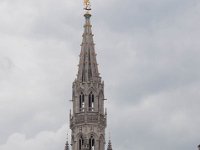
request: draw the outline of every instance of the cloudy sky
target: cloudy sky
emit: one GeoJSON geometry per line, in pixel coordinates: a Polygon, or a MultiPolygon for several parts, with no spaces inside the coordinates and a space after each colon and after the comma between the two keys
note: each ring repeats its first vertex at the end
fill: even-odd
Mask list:
{"type": "MultiPolygon", "coordinates": [[[[111,132],[113,150],[196,150],[200,140],[200,68],[200,0],[92,0],[93,15],[92,20],[99,69],[105,83],[105,96],[108,100],[106,104],[109,116],[107,132],[111,132]]],[[[72,91],[71,87],[77,72],[77,66],[84,20],[81,0],[0,0],[0,150],[63,150],[69,128],[68,114],[71,107],[70,99],[72,91]]]]}

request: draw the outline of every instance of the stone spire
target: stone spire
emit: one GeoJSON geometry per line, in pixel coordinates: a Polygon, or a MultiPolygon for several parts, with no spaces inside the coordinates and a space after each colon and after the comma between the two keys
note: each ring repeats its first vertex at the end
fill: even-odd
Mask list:
{"type": "Polygon", "coordinates": [[[95,45],[93,41],[93,36],[91,28],[92,26],[90,22],[91,14],[88,12],[86,12],[85,16],[84,14],[85,19],[84,32],[82,38],[83,36],[81,47],[80,59],[79,63],[79,67],[78,71],[77,80],[80,82],[93,82],[100,81],[100,78],[98,70],[98,65],[97,65],[95,49],[94,45],[95,45]]]}
{"type": "Polygon", "coordinates": [[[111,140],[109,140],[107,150],[112,150],[112,147],[111,140]]]}
{"type": "Polygon", "coordinates": [[[90,22],[91,14],[89,13],[90,9],[90,0],[85,0],[85,8],[86,12],[84,15],[85,22],[84,25],[84,32],[82,36],[82,41],[81,48],[79,65],[77,77],[73,83],[72,90],[73,90],[72,95],[72,100],[73,106],[72,113],[70,113],[70,129],[72,130],[71,135],[71,142],[72,150],[105,150],[105,129],[107,125],[107,120],[106,115],[104,109],[104,84],[101,80],[100,75],[99,77],[98,67],[97,63],[92,31],[92,26],[90,22]]]}

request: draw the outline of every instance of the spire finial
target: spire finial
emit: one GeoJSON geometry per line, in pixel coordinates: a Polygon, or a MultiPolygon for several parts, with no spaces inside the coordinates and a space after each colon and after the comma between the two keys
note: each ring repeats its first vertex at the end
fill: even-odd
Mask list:
{"type": "Polygon", "coordinates": [[[84,8],[86,11],[90,11],[91,9],[91,5],[90,0],[84,0],[84,8]]]}

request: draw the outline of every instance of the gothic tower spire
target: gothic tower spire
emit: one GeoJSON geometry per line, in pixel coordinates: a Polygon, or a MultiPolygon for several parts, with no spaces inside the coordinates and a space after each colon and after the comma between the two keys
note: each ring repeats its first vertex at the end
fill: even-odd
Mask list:
{"type": "Polygon", "coordinates": [[[91,14],[88,12],[86,12],[85,16],[84,14],[85,20],[84,30],[83,37],[81,46],[81,50],[80,57],[79,66],[77,78],[79,82],[84,82],[99,81],[100,79],[96,58],[95,48],[94,46],[92,30],[91,28],[92,26],[90,22],[91,14]]]}
{"type": "Polygon", "coordinates": [[[105,130],[107,122],[106,119],[106,114],[104,108],[104,84],[101,80],[98,70],[98,65],[97,65],[95,49],[93,38],[92,30],[91,28],[92,26],[90,21],[91,15],[89,12],[90,8],[90,0],[84,0],[85,7],[86,13],[84,14],[85,22],[84,27],[84,31],[82,37],[83,37],[81,47],[80,57],[77,77],[73,83],[73,92],[72,96],[73,108],[72,112],[70,114],[70,129],[72,130],[71,137],[72,150],[105,150],[105,130]]]}

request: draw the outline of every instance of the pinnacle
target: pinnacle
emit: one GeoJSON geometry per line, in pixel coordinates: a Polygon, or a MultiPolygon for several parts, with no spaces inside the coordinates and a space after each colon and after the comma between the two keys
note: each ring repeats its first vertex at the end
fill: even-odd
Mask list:
{"type": "Polygon", "coordinates": [[[69,150],[69,146],[68,139],[65,146],[65,150],[69,150]]]}
{"type": "Polygon", "coordinates": [[[111,140],[109,140],[107,150],[112,150],[112,147],[111,140]]]}

